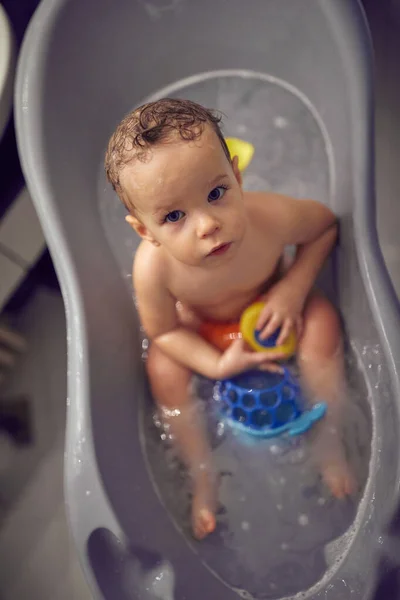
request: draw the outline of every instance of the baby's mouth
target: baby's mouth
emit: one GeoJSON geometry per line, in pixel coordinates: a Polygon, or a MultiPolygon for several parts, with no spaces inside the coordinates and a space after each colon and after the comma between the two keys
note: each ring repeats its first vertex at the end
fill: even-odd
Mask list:
{"type": "Polygon", "coordinates": [[[228,242],[230,243],[224,243],[217,246],[207,255],[209,256],[219,256],[226,253],[229,249],[230,248],[232,243],[228,242]]]}

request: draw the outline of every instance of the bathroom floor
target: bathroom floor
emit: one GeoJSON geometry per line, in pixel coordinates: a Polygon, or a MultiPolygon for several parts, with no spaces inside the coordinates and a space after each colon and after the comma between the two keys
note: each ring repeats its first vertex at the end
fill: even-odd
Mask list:
{"type": "MultiPolygon", "coordinates": [[[[0,436],[0,600],[88,600],[90,596],[78,564],[68,532],[64,506],[62,472],[65,419],[66,381],[66,342],[64,310],[60,292],[41,286],[16,318],[15,326],[28,340],[28,351],[20,360],[10,379],[6,394],[28,396],[32,408],[33,430],[33,445],[17,448],[0,436]]],[[[400,154],[400,89],[396,62],[400,44],[395,34],[400,22],[400,10],[394,0],[382,1],[379,6],[371,0],[365,0],[375,43],[377,70],[377,122],[376,139],[377,161],[377,211],[379,232],[382,249],[397,293],[400,298],[400,244],[398,232],[400,221],[400,178],[397,173],[400,154]]]]}

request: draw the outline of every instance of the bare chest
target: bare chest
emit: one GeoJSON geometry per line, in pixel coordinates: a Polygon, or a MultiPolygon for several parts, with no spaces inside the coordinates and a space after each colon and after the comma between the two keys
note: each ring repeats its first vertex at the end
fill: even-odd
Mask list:
{"type": "Polygon", "coordinates": [[[170,290],[176,298],[193,311],[202,319],[219,320],[224,321],[237,320],[245,308],[261,294],[266,291],[279,276],[280,266],[283,249],[280,245],[269,248],[267,253],[261,242],[257,242],[253,244],[235,260],[218,269],[206,269],[192,272],[191,276],[187,273],[176,273],[172,281],[170,290]]]}

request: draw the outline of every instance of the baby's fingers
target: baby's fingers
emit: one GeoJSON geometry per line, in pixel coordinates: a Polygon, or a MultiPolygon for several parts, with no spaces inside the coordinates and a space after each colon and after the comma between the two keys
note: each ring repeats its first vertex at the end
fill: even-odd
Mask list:
{"type": "Polygon", "coordinates": [[[265,340],[266,339],[273,334],[280,325],[281,323],[281,318],[278,314],[274,313],[271,317],[259,336],[261,340],[265,340]]]}
{"type": "Polygon", "coordinates": [[[283,325],[281,326],[281,330],[277,340],[277,346],[279,346],[284,343],[287,339],[292,329],[294,324],[292,319],[288,318],[283,322],[283,325]]]}
{"type": "Polygon", "coordinates": [[[262,371],[265,371],[273,373],[283,373],[283,368],[279,365],[276,363],[270,362],[268,362],[263,364],[258,368],[262,371]]]}
{"type": "Polygon", "coordinates": [[[284,353],[280,352],[268,352],[268,354],[263,352],[259,352],[255,353],[254,352],[249,355],[249,361],[252,367],[261,368],[267,370],[273,370],[279,372],[283,371],[279,366],[275,364],[275,361],[281,360],[285,357],[284,353]]]}
{"type": "Polygon", "coordinates": [[[257,321],[256,327],[257,331],[258,331],[264,328],[271,317],[272,315],[272,309],[267,305],[269,304],[265,304],[264,307],[261,312],[257,321]]]}

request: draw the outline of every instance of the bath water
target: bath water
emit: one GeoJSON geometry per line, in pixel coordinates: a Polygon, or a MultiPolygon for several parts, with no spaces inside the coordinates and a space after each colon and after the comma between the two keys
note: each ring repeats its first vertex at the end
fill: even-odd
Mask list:
{"type": "Polygon", "coordinates": [[[219,490],[218,527],[214,534],[200,543],[194,541],[191,535],[190,518],[190,481],[174,450],[169,428],[165,430],[154,406],[147,404],[143,409],[143,421],[145,445],[149,466],[158,493],[175,524],[206,566],[232,588],[258,599],[290,596],[309,588],[319,581],[330,568],[336,566],[351,538],[351,530],[368,473],[371,436],[371,420],[366,389],[354,356],[348,355],[347,362],[351,373],[344,434],[347,456],[357,478],[358,492],[352,497],[345,500],[334,500],[322,481],[313,459],[313,440],[311,436],[262,440],[238,432],[220,419],[213,401],[213,384],[202,379],[197,382],[197,401],[207,419],[215,464],[219,477],[219,490]]]}

